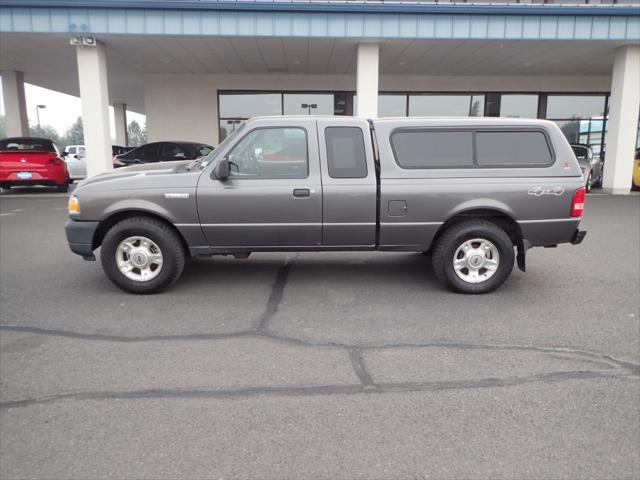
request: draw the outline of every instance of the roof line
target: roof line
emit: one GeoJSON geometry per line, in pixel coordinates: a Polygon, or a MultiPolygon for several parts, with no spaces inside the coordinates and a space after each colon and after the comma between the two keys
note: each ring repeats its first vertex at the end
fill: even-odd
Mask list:
{"type": "Polygon", "coordinates": [[[585,4],[581,5],[553,4],[475,4],[471,3],[459,4],[440,4],[433,2],[417,2],[370,3],[362,1],[338,1],[290,0],[286,1],[276,0],[243,0],[239,1],[229,0],[101,0],[2,0],[1,7],[85,8],[188,10],[297,12],[304,13],[330,12],[341,13],[434,14],[517,15],[557,15],[592,16],[640,16],[640,7],[633,5],[619,5],[585,4]]]}

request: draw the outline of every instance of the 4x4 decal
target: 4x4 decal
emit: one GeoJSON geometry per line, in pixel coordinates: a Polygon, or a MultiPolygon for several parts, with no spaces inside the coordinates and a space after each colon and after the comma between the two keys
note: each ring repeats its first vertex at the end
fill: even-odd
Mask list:
{"type": "Polygon", "coordinates": [[[558,186],[548,187],[550,188],[545,188],[540,186],[536,186],[531,188],[528,192],[529,195],[537,196],[550,195],[554,195],[559,196],[563,195],[564,191],[565,191],[562,187],[558,186]]]}

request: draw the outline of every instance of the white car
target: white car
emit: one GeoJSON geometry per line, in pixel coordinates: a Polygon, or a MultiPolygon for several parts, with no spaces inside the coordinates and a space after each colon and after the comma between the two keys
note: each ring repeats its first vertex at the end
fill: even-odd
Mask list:
{"type": "Polygon", "coordinates": [[[64,159],[68,168],[70,179],[81,179],[86,177],[87,173],[85,151],[85,145],[70,145],[64,148],[64,159]]]}

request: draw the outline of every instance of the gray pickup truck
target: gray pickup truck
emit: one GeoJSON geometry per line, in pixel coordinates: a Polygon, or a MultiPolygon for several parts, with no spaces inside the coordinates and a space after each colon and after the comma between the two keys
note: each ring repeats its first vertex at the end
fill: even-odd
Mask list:
{"type": "Polygon", "coordinates": [[[485,293],[497,289],[511,273],[515,261],[524,272],[527,249],[537,246],[551,247],[561,243],[579,244],[587,233],[578,229],[585,202],[585,189],[578,162],[559,128],[549,121],[494,118],[393,118],[370,120],[348,117],[278,117],[253,118],[223,141],[212,153],[202,160],[138,165],[83,180],[70,198],[66,233],[71,250],[89,260],[95,260],[93,251],[100,247],[103,270],[114,284],[131,293],[155,293],[173,284],[181,275],[187,256],[230,255],[245,259],[251,252],[280,251],[410,251],[431,253],[434,275],[452,290],[464,293],[485,293]]]}

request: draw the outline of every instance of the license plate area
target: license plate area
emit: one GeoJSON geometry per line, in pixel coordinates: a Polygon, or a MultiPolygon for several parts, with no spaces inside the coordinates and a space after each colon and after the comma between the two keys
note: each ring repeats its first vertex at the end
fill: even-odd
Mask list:
{"type": "Polygon", "coordinates": [[[17,174],[17,178],[20,179],[31,179],[32,177],[32,173],[30,172],[18,172],[17,174]]]}

